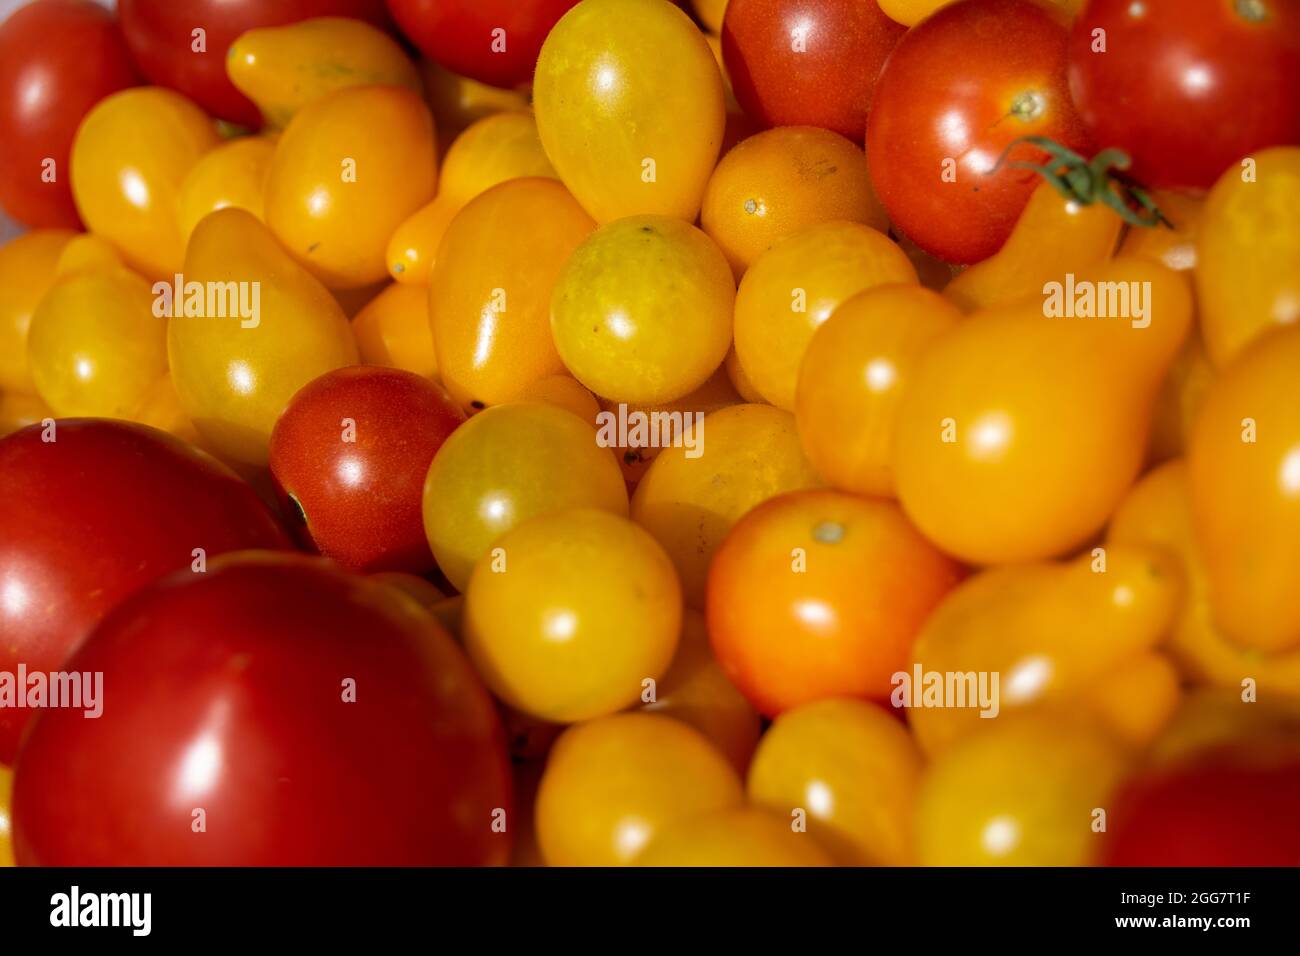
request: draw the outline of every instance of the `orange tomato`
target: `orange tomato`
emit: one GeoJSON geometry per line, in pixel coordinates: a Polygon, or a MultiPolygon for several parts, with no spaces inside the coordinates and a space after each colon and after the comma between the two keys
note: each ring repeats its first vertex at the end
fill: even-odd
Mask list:
{"type": "Polygon", "coordinates": [[[1140,256],[1153,259],[1176,271],[1194,270],[1197,262],[1197,238],[1203,206],[1203,199],[1175,191],[1156,191],[1152,197],[1168,225],[1151,228],[1131,227],[1127,230],[1121,243],[1118,254],[1140,256]]]}
{"type": "Polygon", "coordinates": [[[1149,462],[1158,463],[1184,455],[1190,443],[1195,421],[1204,398],[1215,376],[1215,370],[1206,353],[1203,337],[1198,328],[1193,328],[1171,364],[1158,395],[1153,413],[1147,456],[1149,462]]]}
{"type": "Polygon", "coordinates": [[[28,367],[27,342],[33,313],[55,279],[56,267],[62,252],[75,235],[72,231],[57,229],[38,229],[15,238],[0,247],[0,392],[32,393],[36,390],[28,367]]]}
{"type": "Polygon", "coordinates": [[[201,437],[181,406],[179,397],[170,374],[165,372],[146,392],[131,419],[138,422],[172,434],[195,446],[204,447],[201,437]]]}
{"type": "Polygon", "coordinates": [[[527,91],[500,89],[454,73],[426,58],[419,63],[426,99],[431,107],[442,142],[448,145],[463,131],[476,121],[499,112],[528,109],[527,91]]]}
{"type": "Polygon", "coordinates": [[[198,222],[210,212],[230,205],[244,209],[263,220],[263,199],[275,143],[266,136],[245,136],[216,146],[197,161],[181,183],[177,200],[179,223],[182,235],[188,240],[198,222]]]}
{"type": "Polygon", "coordinates": [[[113,244],[105,239],[92,233],[82,233],[74,236],[67,242],[59,256],[54,272],[59,277],[85,271],[109,271],[125,267],[125,262],[113,244]]]}
{"type": "Polygon", "coordinates": [[[356,314],[352,321],[352,328],[358,344],[361,362],[404,369],[429,378],[437,378],[437,361],[430,328],[427,293],[423,288],[391,283],[356,314]]]}
{"type": "Polygon", "coordinates": [[[600,404],[593,394],[575,379],[566,374],[558,374],[536,380],[521,391],[517,400],[523,402],[539,402],[553,405],[571,412],[594,427],[601,408],[600,404]]]}
{"type": "Polygon", "coordinates": [[[638,867],[789,867],[830,866],[831,860],[812,838],[791,828],[790,824],[779,817],[761,810],[746,807],[731,809],[686,819],[664,828],[635,860],[638,867]]]}

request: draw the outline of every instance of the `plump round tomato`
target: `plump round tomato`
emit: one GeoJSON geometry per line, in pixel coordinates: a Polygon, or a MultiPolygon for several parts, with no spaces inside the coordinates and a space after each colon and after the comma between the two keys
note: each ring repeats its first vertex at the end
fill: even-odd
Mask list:
{"type": "Polygon", "coordinates": [[[27,343],[32,316],[55,279],[56,267],[64,250],[76,234],[64,229],[39,229],[14,238],[0,247],[0,392],[31,393],[35,391],[27,357],[27,343]]]}
{"type": "Polygon", "coordinates": [[[360,310],[351,322],[362,362],[407,370],[425,378],[434,379],[438,377],[437,361],[430,328],[427,291],[421,286],[392,283],[360,310]]]}
{"type": "Polygon", "coordinates": [[[233,206],[247,210],[260,220],[264,220],[264,193],[276,144],[270,137],[248,135],[217,146],[206,153],[193,165],[181,183],[177,199],[179,221],[182,234],[187,240],[203,216],[218,209],[233,206]]]}
{"type": "Polygon", "coordinates": [[[1024,136],[1046,136],[1078,152],[1091,154],[1088,137],[1070,99],[1066,81],[1067,20],[1062,12],[1033,0],[962,0],[939,10],[905,35],[880,76],[867,128],[866,147],[872,182],[893,223],[924,250],[949,262],[974,263],[996,252],[1009,235],[1040,178],[1034,171],[1008,166],[1009,161],[1041,162],[1047,156],[1041,149],[1023,143],[1010,150],[1001,166],[997,163],[1012,142],[1024,136]]]}
{"type": "Polygon", "coordinates": [[[790,823],[779,816],[758,808],[736,808],[690,818],[664,828],[636,859],[636,865],[644,867],[811,867],[832,865],[830,858],[806,832],[793,829],[790,823]]]}

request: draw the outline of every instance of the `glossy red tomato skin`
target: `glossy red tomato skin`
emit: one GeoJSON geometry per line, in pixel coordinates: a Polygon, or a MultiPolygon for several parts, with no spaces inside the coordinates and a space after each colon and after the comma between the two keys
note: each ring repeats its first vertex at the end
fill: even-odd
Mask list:
{"type": "Polygon", "coordinates": [[[1251,4],[1211,0],[1181,0],[1177,3],[1146,2],[1139,7],[1130,0],[1090,0],[1072,28],[1069,51],[1069,88],[1098,146],[1124,148],[1134,160],[1133,175],[1151,187],[1209,188],[1227,168],[1259,148],[1300,143],[1300,4],[1286,0],[1256,0],[1251,4]],[[1106,52],[1093,53],[1094,30],[1105,30],[1106,52]]]}
{"type": "Polygon", "coordinates": [[[451,71],[497,87],[512,88],[530,82],[543,41],[554,25],[579,0],[388,0],[388,8],[402,32],[428,57],[451,71]],[[505,50],[493,52],[494,30],[504,30],[505,50]]]}
{"type": "Polygon", "coordinates": [[[326,373],[298,391],[273,429],[270,446],[270,467],[284,514],[305,519],[299,526],[305,541],[349,570],[425,572],[436,567],[423,527],[422,490],[429,463],[448,435],[464,420],[464,414],[435,383],[409,371],[376,366],[350,366],[326,373]]]}
{"type": "Polygon", "coordinates": [[[810,125],[830,129],[861,145],[870,104],[882,66],[907,29],[885,15],[874,0],[730,0],[723,23],[722,44],[724,60],[737,99],[747,114],[768,126],[810,125]]]}
{"type": "Polygon", "coordinates": [[[494,809],[510,813],[510,772],[500,723],[490,698],[453,639],[412,601],[377,583],[306,556],[247,553],[215,561],[205,575],[178,573],[126,602],[106,618],[67,665],[71,670],[103,673],[104,707],[98,720],[67,709],[42,711],[21,753],[15,771],[14,817],[16,859],[30,865],[476,865],[505,862],[510,836],[492,831],[494,809]],[[206,832],[194,832],[194,810],[203,809],[206,832]],[[346,680],[354,681],[355,700],[344,701],[346,680]]]}
{"type": "Polygon", "coordinates": [[[81,227],[70,189],[70,152],[74,135],[82,118],[102,97],[140,82],[113,13],[90,0],[39,0],[16,10],[0,27],[0,143],[0,205],[12,217],[32,227],[81,227]],[[55,160],[53,183],[42,181],[43,163],[48,158],[55,160]]]}
{"type": "Polygon", "coordinates": [[[257,107],[233,86],[226,74],[225,61],[230,44],[241,34],[253,28],[277,26],[315,17],[336,16],[358,18],[382,26],[387,22],[382,0],[121,0],[119,5],[123,31],[134,59],[151,82],[183,92],[216,118],[255,128],[263,123],[257,107]],[[193,31],[199,28],[206,30],[206,53],[192,53],[193,31]]]}
{"type": "MultiPolygon", "coordinates": [[[[55,442],[42,442],[43,426],[33,425],[0,439],[0,473],[5,480],[0,502],[0,671],[14,672],[21,661],[30,672],[57,670],[88,631],[118,602],[162,574],[193,565],[195,548],[204,548],[205,560],[224,552],[248,548],[291,548],[290,542],[250,486],[209,456],[156,429],[115,420],[66,419],[56,422],[55,442]]],[[[0,763],[11,763],[32,710],[0,708],[0,763]]]]}
{"type": "Polygon", "coordinates": [[[896,47],[879,79],[867,128],[867,159],[874,187],[895,226],[930,254],[952,263],[972,263],[988,257],[1002,247],[1040,178],[1034,171],[1007,167],[1010,161],[1041,162],[1047,154],[1024,143],[1013,149],[999,169],[990,172],[1009,144],[1025,135],[1045,136],[1088,156],[1093,147],[1069,97],[1066,78],[1067,21],[1060,9],[1031,0],[960,0],[939,10],[910,30],[896,47]],[[956,178],[945,182],[947,160],[956,178]]]}

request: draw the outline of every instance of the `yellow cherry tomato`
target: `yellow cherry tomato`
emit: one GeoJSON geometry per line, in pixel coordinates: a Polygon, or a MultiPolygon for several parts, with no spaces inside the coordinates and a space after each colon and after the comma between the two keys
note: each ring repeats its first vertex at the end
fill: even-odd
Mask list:
{"type": "Polygon", "coordinates": [[[1159,463],[1185,454],[1190,442],[1196,418],[1206,393],[1213,382],[1216,372],[1205,351],[1204,340],[1198,329],[1193,329],[1174,359],[1160,389],[1153,414],[1147,457],[1150,462],[1159,463]]]}
{"type": "Polygon", "coordinates": [[[146,391],[135,412],[131,417],[134,421],[154,427],[174,435],[191,444],[205,448],[202,438],[180,405],[180,400],[170,373],[165,373],[146,391]]]}
{"type": "Polygon", "coordinates": [[[434,196],[437,167],[437,150],[433,119],[417,93],[398,86],[361,86],[341,89],[315,100],[298,111],[278,141],[269,172],[265,196],[266,222],[289,253],[330,288],[357,288],[386,278],[386,248],[391,234],[404,219],[434,196]]]}
{"type": "Polygon", "coordinates": [[[0,867],[11,867],[15,865],[12,843],[12,824],[10,811],[12,790],[12,772],[8,767],[0,766],[0,867]]]}
{"type": "Polygon", "coordinates": [[[352,320],[352,328],[356,338],[362,363],[405,369],[428,378],[437,378],[437,361],[429,322],[428,295],[423,288],[392,283],[362,308],[352,320]]]}
{"type": "Polygon", "coordinates": [[[728,379],[736,391],[746,403],[765,404],[765,399],[757,390],[739,362],[733,341],[733,345],[724,362],[724,369],[728,379]]]}
{"type": "Polygon", "coordinates": [[[185,236],[180,229],[178,199],[182,181],[202,155],[220,142],[214,123],[197,105],[177,92],[156,87],[126,89],[101,100],[84,118],[74,139],[71,156],[72,189],[77,208],[88,229],[114,242],[133,268],[150,278],[168,277],[179,271],[185,255],[185,236]]]}
{"type": "Polygon", "coordinates": [[[267,136],[245,136],[226,142],[211,150],[195,163],[181,183],[178,198],[178,215],[182,235],[188,239],[197,223],[210,212],[230,206],[244,209],[263,220],[263,199],[275,143],[267,136]]]}
{"type": "Polygon", "coordinates": [[[551,301],[551,328],[561,360],[576,378],[599,395],[617,401],[655,404],[677,400],[703,384],[721,365],[730,346],[735,284],[725,258],[709,237],[692,225],[664,216],[633,216],[607,224],[588,237],[572,254],[556,282],[551,301]]]}
{"type": "Polygon", "coordinates": [[[76,234],[68,230],[56,229],[38,229],[15,238],[0,247],[0,391],[30,393],[36,390],[27,365],[27,337],[33,313],[55,279],[57,265],[63,251],[76,234]]]}
{"type": "Polygon", "coordinates": [[[54,417],[53,413],[37,395],[6,391],[0,393],[0,437],[22,428],[54,417]]]}
{"type": "Polygon", "coordinates": [[[833,865],[830,858],[807,833],[792,829],[791,823],[760,809],[742,807],[689,818],[664,828],[635,860],[637,866],[648,867],[812,867],[833,865]]]}
{"type": "Polygon", "coordinates": [[[534,78],[534,101],[541,141],[559,176],[586,210],[601,224],[631,215],[658,214],[694,222],[724,137],[725,105],[722,78],[707,42],[688,16],[666,0],[583,0],[556,23],[542,47],[534,78]]]}
{"type": "Polygon", "coordinates": [[[1152,228],[1130,227],[1125,234],[1118,251],[1119,255],[1135,255],[1153,259],[1179,272],[1195,269],[1197,261],[1196,243],[1203,206],[1203,199],[1185,193],[1170,191],[1155,191],[1152,197],[1168,225],[1152,228]]]}
{"type": "Polygon", "coordinates": [[[909,865],[912,861],[912,820],[922,767],[921,755],[903,724],[876,705],[861,700],[831,699],[805,704],[782,713],[764,735],[749,770],[746,789],[751,802],[787,817],[806,817],[807,830],[844,865],[909,865]]]}
{"type": "Polygon", "coordinates": [[[518,396],[517,400],[523,402],[539,402],[553,405],[571,412],[594,427],[601,409],[600,404],[592,393],[575,379],[566,374],[558,374],[536,380],[524,388],[518,396]]]}
{"type": "Polygon", "coordinates": [[[628,866],[661,831],[676,823],[705,813],[739,806],[743,799],[742,783],[732,766],[700,733],[682,722],[661,716],[641,713],[610,715],[567,728],[551,750],[536,801],[537,832],[543,855],[550,866],[628,866]]]}
{"type": "Polygon", "coordinates": [[[831,222],[808,227],[778,242],[750,266],[740,284],[735,307],[735,346],[738,358],[750,380],[767,401],[783,409],[793,409],[799,366],[814,332],[843,301],[864,290],[888,283],[917,282],[916,271],[900,248],[879,231],[857,223],[831,222]]]}
{"type": "Polygon", "coordinates": [[[225,457],[251,465],[266,465],[271,429],[295,392],[303,385],[329,370],[358,362],[357,348],[348,321],[330,293],[282,249],[268,229],[249,212],[231,207],[209,214],[195,229],[188,246],[184,271],[186,284],[204,292],[202,315],[187,314],[186,303],[172,301],[174,314],[167,327],[167,345],[172,375],[183,409],[208,444],[225,457]]]}
{"type": "Polygon", "coordinates": [[[127,266],[125,262],[115,246],[106,239],[91,233],[84,233],[76,235],[67,242],[58,258],[54,274],[59,277],[87,271],[109,271],[127,266]]]}
{"type": "Polygon", "coordinates": [[[1135,749],[1145,748],[1158,738],[1176,712],[1182,693],[1179,671],[1165,654],[1155,651],[1145,651],[1128,658],[1083,692],[1083,703],[1117,738],[1135,749]]]}
{"type": "Polygon", "coordinates": [[[445,144],[449,144],[463,131],[476,121],[499,112],[528,109],[527,91],[500,89],[451,72],[430,60],[424,59],[419,65],[426,98],[432,109],[441,140],[445,144]]]}
{"type": "Polygon", "coordinates": [[[530,382],[565,371],[553,339],[549,314],[552,291],[567,259],[595,225],[564,187],[552,178],[523,178],[501,183],[474,199],[457,214],[443,237],[429,288],[430,317],[441,376],[453,398],[469,410],[510,401],[530,382]]]}
{"type": "Polygon", "coordinates": [[[473,416],[450,435],[431,462],[423,489],[424,527],[437,564],[453,586],[464,591],[476,564],[498,538],[530,517],[568,508],[598,508],[620,516],[627,516],[627,491],[612,453],[596,444],[592,428],[574,415],[553,405],[529,402],[499,406],[473,416]]]}

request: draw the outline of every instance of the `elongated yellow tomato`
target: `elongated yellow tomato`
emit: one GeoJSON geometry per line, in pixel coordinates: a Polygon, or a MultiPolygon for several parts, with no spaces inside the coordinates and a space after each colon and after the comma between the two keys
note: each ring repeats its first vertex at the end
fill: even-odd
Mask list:
{"type": "Polygon", "coordinates": [[[55,279],[57,264],[62,253],[75,234],[69,230],[41,229],[21,235],[0,247],[0,392],[32,393],[36,389],[27,366],[27,339],[33,313],[55,279]]]}
{"type": "Polygon", "coordinates": [[[185,238],[178,219],[178,197],[182,181],[201,156],[220,142],[215,126],[197,105],[177,92],[155,87],[127,89],[101,100],[84,119],[75,136],[71,156],[72,191],[79,212],[88,229],[114,242],[132,266],[148,278],[169,277],[179,270],[185,254],[185,238]]]}
{"type": "Polygon", "coordinates": [[[387,274],[385,254],[391,233],[404,219],[434,196],[437,167],[436,139],[432,117],[417,93],[398,86],[361,86],[339,89],[301,108],[280,137],[272,161],[265,196],[266,222],[289,253],[330,288],[351,289],[381,281],[387,274]]]}
{"type": "Polygon", "coordinates": [[[1041,559],[1069,553],[1099,531],[1140,469],[1146,448],[1151,416],[1160,383],[1189,329],[1192,299],[1184,277],[1148,260],[1122,256],[1061,284],[1046,301],[1029,301],[976,313],[934,341],[918,364],[901,401],[894,447],[894,474],[900,502],[917,526],[940,547],[970,563],[989,564],[1041,559]]]}
{"type": "Polygon", "coordinates": [[[174,313],[167,326],[167,345],[172,375],[183,409],[208,444],[225,457],[250,465],[265,466],[271,429],[293,394],[303,385],[329,370],[358,362],[356,344],[345,316],[329,292],[282,249],[268,229],[247,211],[227,207],[203,219],[192,233],[185,260],[184,279],[202,293],[201,309],[190,309],[190,300],[171,303],[174,313]]]}
{"type": "Polygon", "coordinates": [[[513,179],[486,191],[460,210],[444,235],[429,287],[430,318],[441,376],[452,397],[469,410],[510,401],[530,382],[565,371],[551,334],[550,311],[551,294],[565,262],[595,225],[560,182],[544,178],[513,179]]]}
{"type": "Polygon", "coordinates": [[[226,70],[231,82],[257,105],[268,125],[283,129],[300,108],[335,90],[348,87],[372,85],[403,86],[420,93],[422,87],[418,70],[399,44],[387,34],[362,20],[338,17],[319,17],[281,26],[252,29],[240,35],[227,51],[226,70]]]}
{"type": "Polygon", "coordinates": [[[275,147],[274,141],[267,136],[246,136],[224,143],[207,152],[191,169],[181,184],[178,199],[178,216],[182,234],[187,240],[194,228],[205,215],[218,209],[233,206],[247,210],[259,219],[263,218],[265,188],[275,147]]]}
{"type": "Polygon", "coordinates": [[[690,818],[665,828],[636,859],[636,865],[644,867],[811,867],[832,865],[832,861],[807,832],[793,828],[791,821],[760,809],[745,807],[690,818]]]}
{"type": "Polygon", "coordinates": [[[1208,355],[1220,367],[1272,326],[1300,322],[1300,161],[1300,146],[1286,146],[1261,150],[1248,160],[1254,168],[1230,167],[1215,184],[1206,200],[1197,235],[1196,289],[1208,355]]]}
{"type": "Polygon", "coordinates": [[[882,284],[916,282],[916,271],[900,248],[882,233],[858,223],[835,221],[809,227],[781,240],[751,265],[741,282],[736,301],[734,334],[737,357],[755,388],[771,403],[783,409],[793,409],[800,363],[816,329],[842,302],[862,291],[882,284]]]}
{"type": "Polygon", "coordinates": [[[392,283],[362,308],[352,320],[352,327],[363,363],[406,369],[428,378],[437,378],[437,364],[429,321],[427,293],[423,288],[392,283]]]}
{"type": "Polygon", "coordinates": [[[584,241],[569,259],[555,285],[551,305],[551,328],[559,355],[570,372],[595,393],[616,401],[650,403],[672,402],[700,386],[720,367],[730,346],[735,286],[726,258],[710,238],[692,225],[665,216],[633,216],[604,225],[584,241]]]}
{"type": "Polygon", "coordinates": [[[666,0],[583,0],[555,25],[541,49],[534,80],[534,101],[542,144],[563,181],[587,211],[600,223],[636,214],[658,214],[694,221],[722,142],[725,123],[725,101],[721,74],[705,39],[686,14],[666,0]]]}

